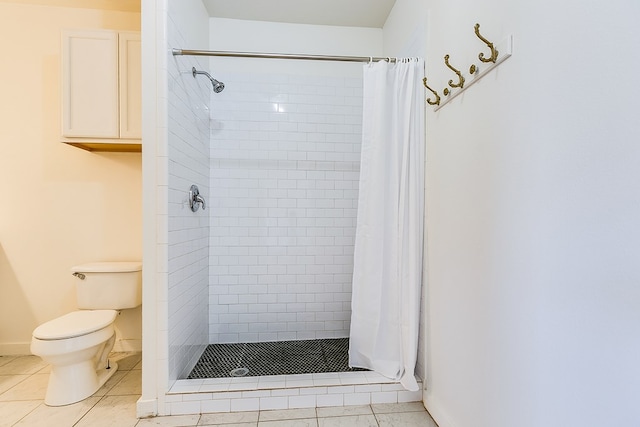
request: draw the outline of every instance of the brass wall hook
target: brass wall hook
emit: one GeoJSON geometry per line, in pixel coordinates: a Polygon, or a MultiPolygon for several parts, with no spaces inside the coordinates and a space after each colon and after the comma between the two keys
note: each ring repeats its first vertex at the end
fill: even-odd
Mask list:
{"type": "Polygon", "coordinates": [[[459,87],[457,88],[463,88],[465,80],[461,72],[453,67],[449,64],[449,57],[451,57],[447,54],[444,58],[445,64],[446,66],[457,74],[459,80],[458,83],[453,84],[453,80],[449,80],[448,85],[453,88],[459,87]]]}
{"type": "Polygon", "coordinates": [[[480,24],[476,23],[474,27],[475,32],[476,36],[486,44],[491,50],[491,58],[484,58],[484,53],[480,53],[478,57],[481,61],[485,63],[490,62],[495,63],[497,59],[498,55],[498,51],[494,46],[492,42],[490,42],[479,33],[480,24]]]}
{"type": "Polygon", "coordinates": [[[428,104],[433,105],[439,105],[441,99],[437,92],[435,91],[427,85],[427,79],[425,76],[423,79],[423,85],[430,91],[434,94],[436,98],[435,101],[432,101],[431,98],[427,98],[426,100],[428,104]]]}

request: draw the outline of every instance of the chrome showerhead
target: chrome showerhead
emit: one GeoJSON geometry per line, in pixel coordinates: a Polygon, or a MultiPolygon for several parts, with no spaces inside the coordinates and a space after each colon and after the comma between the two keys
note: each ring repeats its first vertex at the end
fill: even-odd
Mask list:
{"type": "Polygon", "coordinates": [[[199,71],[194,67],[192,67],[192,74],[194,78],[195,78],[197,74],[202,74],[209,78],[211,82],[214,93],[219,93],[223,91],[225,87],[225,84],[213,78],[208,72],[204,71],[199,71]]]}
{"type": "Polygon", "coordinates": [[[213,90],[215,93],[219,93],[223,91],[225,87],[225,84],[213,78],[211,78],[213,89],[213,90]]]}

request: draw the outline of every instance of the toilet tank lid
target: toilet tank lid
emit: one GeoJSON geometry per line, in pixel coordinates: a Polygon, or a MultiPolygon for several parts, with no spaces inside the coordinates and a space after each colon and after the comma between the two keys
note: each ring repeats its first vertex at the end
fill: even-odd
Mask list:
{"type": "Polygon", "coordinates": [[[33,333],[33,337],[43,340],[53,340],[77,337],[102,329],[113,323],[118,312],[114,310],[81,310],[72,312],[49,321],[37,327],[33,333]]]}
{"type": "Polygon", "coordinates": [[[142,263],[138,261],[130,261],[128,262],[95,262],[78,265],[71,268],[72,272],[85,273],[98,273],[103,272],[107,273],[120,272],[130,272],[141,271],[142,267],[142,263]]]}

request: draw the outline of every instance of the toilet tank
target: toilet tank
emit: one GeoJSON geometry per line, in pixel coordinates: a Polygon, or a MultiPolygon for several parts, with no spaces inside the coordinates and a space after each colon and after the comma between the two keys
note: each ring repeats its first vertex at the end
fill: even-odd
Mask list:
{"type": "Polygon", "coordinates": [[[116,310],[134,308],[142,304],[142,262],[97,262],[73,266],[72,270],[76,283],[78,309],[112,309],[116,310]]]}

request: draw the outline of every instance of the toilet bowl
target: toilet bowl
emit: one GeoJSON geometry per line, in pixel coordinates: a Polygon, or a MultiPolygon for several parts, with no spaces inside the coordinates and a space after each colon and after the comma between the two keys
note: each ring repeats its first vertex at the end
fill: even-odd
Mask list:
{"type": "Polygon", "coordinates": [[[30,351],[52,365],[44,404],[51,406],[61,406],[78,402],[94,394],[117,370],[117,364],[109,361],[108,356],[114,346],[116,337],[114,323],[120,309],[132,308],[141,305],[141,263],[96,263],[73,267],[72,271],[79,282],[77,288],[79,306],[84,309],[69,313],[38,326],[33,332],[30,351]]]}
{"type": "Polygon", "coordinates": [[[108,362],[108,356],[115,343],[115,330],[113,324],[117,315],[116,310],[83,310],[70,313],[41,325],[34,330],[31,345],[32,353],[39,356],[46,362],[51,364],[51,371],[45,399],[45,403],[50,406],[60,406],[78,402],[95,393],[117,370],[117,364],[108,362]]]}

